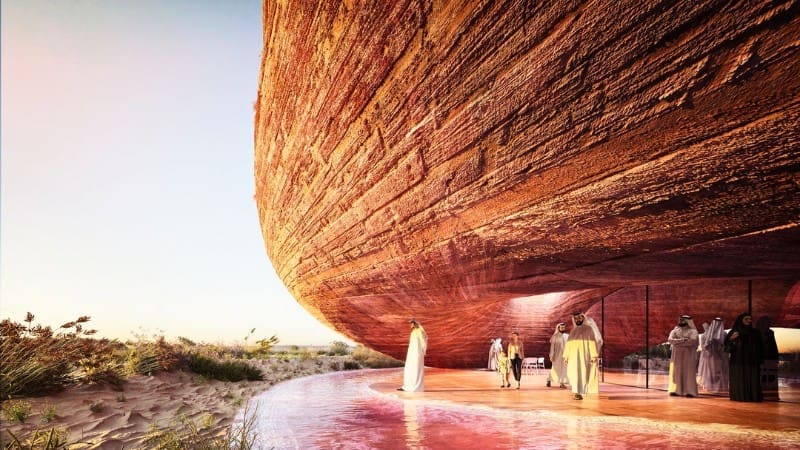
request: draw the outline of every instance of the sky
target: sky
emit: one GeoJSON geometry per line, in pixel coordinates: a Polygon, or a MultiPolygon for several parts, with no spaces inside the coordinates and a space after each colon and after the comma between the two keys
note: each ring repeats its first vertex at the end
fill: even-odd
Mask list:
{"type": "Polygon", "coordinates": [[[277,277],[266,254],[254,200],[253,151],[253,121],[262,41],[261,0],[224,1],[140,0],[2,0],[0,199],[0,317],[21,320],[29,310],[41,324],[55,326],[86,314],[101,336],[124,339],[163,333],[169,338],[184,336],[199,342],[241,342],[253,327],[257,338],[278,335],[282,344],[323,345],[345,338],[322,325],[295,301],[277,277]]]}

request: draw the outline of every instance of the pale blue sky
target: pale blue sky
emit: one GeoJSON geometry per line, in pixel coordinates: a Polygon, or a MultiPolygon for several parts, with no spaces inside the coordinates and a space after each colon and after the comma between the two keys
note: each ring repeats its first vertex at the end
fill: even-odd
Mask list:
{"type": "Polygon", "coordinates": [[[0,234],[0,317],[21,319],[30,310],[45,324],[57,325],[81,315],[92,315],[92,325],[103,335],[126,339],[141,326],[150,333],[163,329],[168,337],[185,336],[196,340],[229,342],[242,339],[253,326],[258,337],[277,334],[285,344],[325,344],[342,337],[321,325],[296,303],[276,276],[265,253],[253,197],[253,104],[256,97],[262,38],[260,0],[234,1],[2,0],[2,153],[0,234]]]}

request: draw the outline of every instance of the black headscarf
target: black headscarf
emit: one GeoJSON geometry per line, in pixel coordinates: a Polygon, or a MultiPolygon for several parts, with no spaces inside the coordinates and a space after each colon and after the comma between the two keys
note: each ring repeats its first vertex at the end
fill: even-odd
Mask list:
{"type": "Polygon", "coordinates": [[[743,318],[749,316],[752,318],[752,313],[742,313],[736,319],[725,340],[726,347],[731,354],[730,365],[739,364],[747,364],[760,365],[763,360],[763,347],[761,333],[751,325],[748,326],[743,323],[743,318]],[[734,332],[740,333],[738,339],[732,341],[731,337],[734,332]]]}
{"type": "Polygon", "coordinates": [[[734,324],[731,329],[731,333],[734,331],[738,331],[740,335],[750,334],[754,329],[751,321],[751,325],[748,326],[743,323],[743,319],[748,316],[752,318],[752,314],[748,313],[743,313],[736,317],[734,324]]]}

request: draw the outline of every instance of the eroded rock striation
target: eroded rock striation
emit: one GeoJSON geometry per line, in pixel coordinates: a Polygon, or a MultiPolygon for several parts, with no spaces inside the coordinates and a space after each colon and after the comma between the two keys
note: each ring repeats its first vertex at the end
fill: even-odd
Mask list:
{"type": "MultiPolygon", "coordinates": [[[[754,314],[770,313],[776,326],[800,326],[797,285],[800,275],[800,21],[800,1],[696,2],[616,1],[458,1],[324,2],[297,0],[264,2],[264,47],[255,120],[256,199],[267,251],[278,274],[298,301],[317,318],[355,340],[396,357],[404,357],[410,316],[418,317],[431,335],[427,363],[436,366],[482,366],[489,338],[520,329],[529,352],[542,353],[554,325],[578,307],[596,313],[602,297],[619,325],[606,321],[606,338],[626,338],[625,328],[641,317],[635,307],[619,307],[639,297],[646,284],[665,300],[662,309],[651,312],[651,327],[671,327],[683,309],[699,313],[730,305],[730,321],[741,309],[748,279],[755,280],[754,314]]],[[[633,342],[614,351],[620,354],[642,347],[633,342]]]]}

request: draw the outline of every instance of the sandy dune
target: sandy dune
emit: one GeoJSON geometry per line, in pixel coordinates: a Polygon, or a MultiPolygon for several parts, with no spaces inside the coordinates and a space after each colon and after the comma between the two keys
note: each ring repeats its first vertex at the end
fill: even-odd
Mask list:
{"type": "Polygon", "coordinates": [[[225,382],[209,380],[191,372],[162,373],[152,376],[132,376],[125,384],[123,391],[113,391],[110,386],[88,385],[75,386],[55,395],[23,399],[32,404],[32,415],[23,423],[2,421],[3,442],[8,438],[7,429],[19,437],[27,435],[38,428],[66,427],[69,433],[69,441],[91,442],[86,448],[99,449],[128,449],[148,447],[145,443],[155,429],[178,428],[181,420],[190,420],[203,435],[210,437],[225,435],[237,411],[242,408],[250,397],[269,388],[273,384],[287,379],[337,370],[342,366],[342,357],[315,356],[307,359],[278,357],[251,362],[262,369],[266,380],[254,382],[225,382]],[[50,404],[55,407],[56,419],[48,423],[42,423],[42,414],[50,404]]]}

